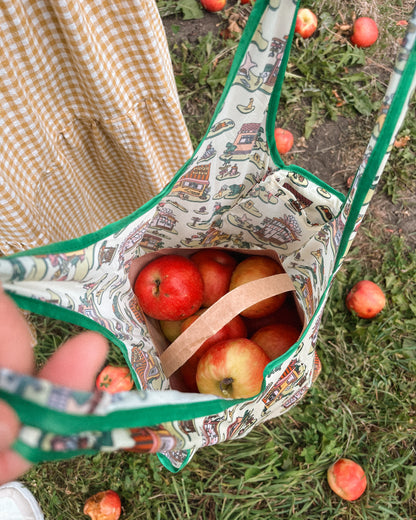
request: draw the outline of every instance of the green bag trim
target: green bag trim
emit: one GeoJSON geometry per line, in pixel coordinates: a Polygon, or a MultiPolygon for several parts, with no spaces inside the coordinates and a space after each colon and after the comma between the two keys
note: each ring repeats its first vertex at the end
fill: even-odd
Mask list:
{"type": "Polygon", "coordinates": [[[225,399],[215,398],[211,401],[160,405],[156,407],[151,405],[144,407],[139,410],[119,410],[103,415],[76,415],[51,409],[33,402],[29,402],[17,395],[0,390],[0,398],[7,400],[17,413],[20,419],[25,425],[36,427],[46,432],[50,432],[59,435],[68,435],[81,433],[87,431],[96,431],[103,432],[110,431],[114,428],[138,428],[155,426],[165,422],[184,421],[190,420],[207,415],[212,415],[221,413],[235,405],[246,401],[246,399],[225,399]]]}
{"type": "Polygon", "coordinates": [[[352,200],[350,211],[348,216],[339,247],[334,269],[340,266],[347,249],[350,237],[353,232],[362,206],[367,195],[371,188],[380,166],[386,154],[397,125],[401,115],[405,109],[406,99],[410,97],[410,93],[416,69],[416,48],[413,46],[402,73],[384,122],[374,147],[370,155],[362,176],[359,181],[355,195],[352,200]]]}
{"type": "Polygon", "coordinates": [[[13,444],[12,449],[17,452],[31,463],[35,464],[43,462],[53,462],[61,460],[67,460],[80,455],[89,456],[97,455],[98,450],[88,449],[57,452],[48,452],[35,449],[19,440],[18,440],[13,444]]]}

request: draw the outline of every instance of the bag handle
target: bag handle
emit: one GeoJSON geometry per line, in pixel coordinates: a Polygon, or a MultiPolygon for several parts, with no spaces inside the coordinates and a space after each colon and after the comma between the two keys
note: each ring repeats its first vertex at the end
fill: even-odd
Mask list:
{"type": "Polygon", "coordinates": [[[205,341],[216,333],[232,319],[250,306],[270,297],[286,292],[296,290],[288,274],[282,273],[249,282],[233,289],[208,308],[173,342],[169,346],[160,356],[161,363],[165,374],[168,378],[186,362],[198,349],[205,341]]]}

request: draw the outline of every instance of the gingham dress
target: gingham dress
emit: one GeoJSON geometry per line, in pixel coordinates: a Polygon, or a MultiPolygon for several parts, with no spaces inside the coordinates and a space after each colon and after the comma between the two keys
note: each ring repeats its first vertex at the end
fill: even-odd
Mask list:
{"type": "Polygon", "coordinates": [[[154,0],[14,0],[0,3],[0,251],[5,254],[89,233],[132,212],[161,190],[193,152],[181,111],[165,34],[154,0]]]}

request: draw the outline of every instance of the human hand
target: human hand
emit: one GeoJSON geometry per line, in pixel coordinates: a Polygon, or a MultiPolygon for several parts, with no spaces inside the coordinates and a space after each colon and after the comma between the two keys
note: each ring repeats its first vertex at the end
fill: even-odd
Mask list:
{"type": "MultiPolygon", "coordinates": [[[[106,339],[98,333],[87,331],[66,341],[51,357],[38,376],[49,381],[78,390],[89,391],[93,389],[97,372],[105,361],[108,350],[108,345],[106,339]]],[[[34,374],[34,358],[29,327],[21,312],[4,292],[0,284],[0,366],[11,369],[22,374],[34,374]]],[[[19,420],[14,410],[5,402],[0,400],[0,484],[14,480],[29,469],[30,463],[10,448],[18,434],[20,426],[19,420]]]]}

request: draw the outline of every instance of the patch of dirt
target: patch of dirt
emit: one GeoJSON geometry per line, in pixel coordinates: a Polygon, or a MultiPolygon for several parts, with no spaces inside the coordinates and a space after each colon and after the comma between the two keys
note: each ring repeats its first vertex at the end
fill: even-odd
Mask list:
{"type": "Polygon", "coordinates": [[[310,138],[306,141],[302,136],[298,139],[293,153],[294,157],[294,163],[306,169],[328,184],[346,195],[348,189],[347,184],[348,178],[355,173],[362,159],[367,144],[368,143],[355,133],[356,121],[340,117],[335,121],[327,121],[323,123],[313,131],[310,138]]]}
{"type": "Polygon", "coordinates": [[[185,20],[175,17],[169,17],[163,18],[163,22],[168,41],[171,43],[176,43],[185,40],[189,41],[191,43],[196,43],[199,37],[207,34],[211,31],[214,35],[218,35],[221,30],[224,26],[224,22],[220,16],[216,13],[212,13],[206,12],[203,19],[189,20],[185,20]]]}

